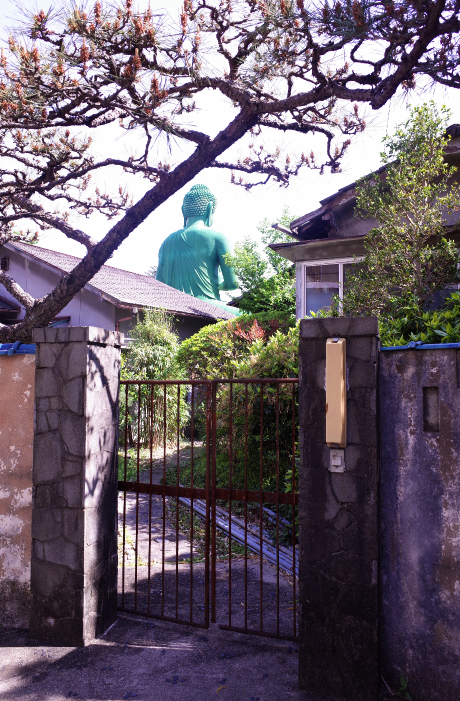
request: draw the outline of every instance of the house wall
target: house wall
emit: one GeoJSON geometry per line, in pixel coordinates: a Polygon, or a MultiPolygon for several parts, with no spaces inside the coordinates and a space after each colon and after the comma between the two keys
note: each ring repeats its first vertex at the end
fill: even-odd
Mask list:
{"type": "MultiPolygon", "coordinates": [[[[82,289],[59,314],[59,316],[70,316],[70,326],[77,326],[85,325],[106,328],[110,330],[115,330],[115,306],[109,302],[101,299],[99,294],[87,289],[82,289]]],[[[30,261],[23,256],[8,249],[0,247],[0,257],[7,256],[11,259],[9,273],[19,285],[35,298],[39,298],[50,292],[60,280],[60,274],[50,270],[34,261],[30,261]]],[[[2,287],[1,296],[17,305],[19,303],[2,287]]],[[[18,318],[24,318],[24,310],[23,308],[18,318]]]]}
{"type": "Polygon", "coordinates": [[[14,355],[12,356],[0,356],[0,554],[0,622],[5,625],[27,626],[29,621],[30,587],[32,488],[33,439],[35,355],[14,355]]]}
{"type": "Polygon", "coordinates": [[[174,321],[174,325],[179,337],[180,342],[181,342],[198,332],[202,328],[209,325],[211,323],[218,323],[219,319],[214,320],[212,319],[207,320],[202,318],[197,318],[181,316],[182,317],[176,316],[174,321]]]}
{"type": "MultiPolygon", "coordinates": [[[[59,316],[70,316],[70,326],[92,326],[115,331],[118,322],[118,330],[124,334],[125,339],[130,339],[132,329],[136,322],[136,316],[131,309],[117,307],[112,303],[102,299],[98,292],[83,288],[59,314],[59,316]]],[[[23,256],[0,246],[0,257],[7,256],[11,259],[9,272],[19,285],[35,298],[39,298],[50,292],[56,285],[61,277],[58,273],[49,270],[38,262],[30,261],[23,256]]],[[[199,331],[202,327],[216,322],[212,319],[175,315],[173,323],[181,342],[199,331]]],[[[19,302],[0,284],[1,296],[17,306],[19,302]]],[[[23,318],[25,314],[23,307],[18,318],[23,318]]]]}

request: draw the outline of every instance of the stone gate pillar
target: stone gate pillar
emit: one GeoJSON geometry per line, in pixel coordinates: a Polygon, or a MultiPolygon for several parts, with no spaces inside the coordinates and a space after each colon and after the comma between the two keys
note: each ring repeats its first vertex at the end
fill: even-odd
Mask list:
{"type": "Polygon", "coordinates": [[[34,441],[30,635],[35,638],[67,646],[84,645],[105,631],[115,621],[117,606],[117,473],[118,404],[121,334],[92,327],[64,328],[35,329],[33,339],[37,346],[34,441]]]}
{"type": "Polygon", "coordinates": [[[299,384],[301,460],[299,478],[300,568],[300,597],[301,611],[299,661],[300,688],[330,697],[358,701],[377,701],[379,692],[378,649],[378,438],[377,392],[378,325],[374,317],[302,320],[300,330],[300,377],[299,384]],[[331,462],[331,450],[325,442],[326,405],[325,386],[326,340],[332,337],[346,338],[347,359],[347,446],[344,453],[345,469],[340,473],[331,462]]]}

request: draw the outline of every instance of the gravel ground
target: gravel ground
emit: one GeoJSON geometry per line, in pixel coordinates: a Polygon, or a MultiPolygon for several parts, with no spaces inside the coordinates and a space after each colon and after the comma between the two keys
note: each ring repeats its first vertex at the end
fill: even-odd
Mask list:
{"type": "Polygon", "coordinates": [[[123,614],[105,635],[85,648],[64,648],[44,646],[28,638],[27,631],[0,628],[1,665],[0,670],[0,698],[4,701],[60,701],[66,698],[115,701],[122,699],[136,699],[140,701],[207,701],[211,699],[238,701],[320,701],[319,697],[297,690],[297,646],[288,642],[223,631],[216,626],[203,630],[161,621],[147,621],[123,614]]]}

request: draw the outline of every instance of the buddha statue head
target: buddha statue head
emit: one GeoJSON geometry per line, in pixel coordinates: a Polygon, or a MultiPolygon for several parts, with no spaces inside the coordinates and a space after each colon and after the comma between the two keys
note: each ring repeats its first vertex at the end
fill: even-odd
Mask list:
{"type": "Polygon", "coordinates": [[[195,220],[202,219],[207,227],[211,227],[213,222],[213,217],[217,204],[217,200],[206,185],[195,184],[185,196],[183,201],[182,210],[184,218],[184,228],[187,224],[187,220],[192,218],[195,220]]]}

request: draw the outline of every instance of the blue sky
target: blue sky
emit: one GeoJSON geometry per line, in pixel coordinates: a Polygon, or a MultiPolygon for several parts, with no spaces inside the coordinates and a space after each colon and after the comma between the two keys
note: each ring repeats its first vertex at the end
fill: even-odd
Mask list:
{"type": "MultiPolygon", "coordinates": [[[[367,127],[364,133],[355,138],[344,159],[342,173],[320,175],[315,171],[304,171],[300,177],[292,180],[288,189],[281,189],[275,184],[258,187],[249,192],[230,184],[230,172],[210,170],[205,171],[155,211],[116,251],[110,263],[121,268],[143,273],[152,265],[156,264],[159,246],[167,235],[182,226],[181,206],[183,197],[194,182],[202,182],[208,185],[218,198],[214,227],[224,232],[234,244],[246,235],[258,239],[257,224],[265,217],[275,222],[286,205],[294,215],[299,216],[318,207],[320,200],[379,166],[379,157],[382,137],[407,117],[407,101],[401,93],[378,112],[369,111],[366,115],[367,127]]],[[[452,122],[460,122],[460,92],[439,87],[420,95],[411,94],[410,103],[416,104],[432,98],[452,108],[452,122]]],[[[61,233],[50,231],[41,235],[41,246],[76,255],[83,254],[84,250],[79,244],[69,240],[61,233]]],[[[113,134],[108,130],[95,139],[95,147],[102,152],[127,152],[131,147],[131,135],[114,139],[113,134]]],[[[228,107],[223,103],[217,106],[210,102],[200,115],[200,126],[214,131],[218,114],[225,118],[228,107]]],[[[2,0],[0,8],[0,28],[14,25],[13,17],[17,16],[19,6],[11,0],[2,0]]],[[[79,226],[98,238],[104,234],[110,226],[102,217],[95,216],[90,220],[78,221],[79,226]]],[[[42,3],[25,0],[23,6],[32,10],[42,8],[46,11],[50,6],[49,2],[42,3]]],[[[146,187],[144,183],[135,183],[131,190],[135,200],[142,195],[146,187]]],[[[181,4],[176,0],[168,0],[167,5],[170,14],[181,4]]],[[[278,143],[283,150],[289,151],[289,142],[281,140],[269,144],[278,143]]],[[[152,0],[152,9],[164,7],[164,1],[152,0]]],[[[0,33],[6,39],[6,30],[2,29],[0,33]]],[[[310,141],[305,150],[309,153],[311,146],[310,141]]]]}

